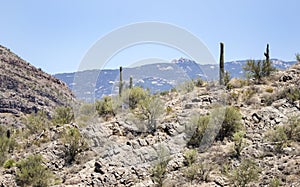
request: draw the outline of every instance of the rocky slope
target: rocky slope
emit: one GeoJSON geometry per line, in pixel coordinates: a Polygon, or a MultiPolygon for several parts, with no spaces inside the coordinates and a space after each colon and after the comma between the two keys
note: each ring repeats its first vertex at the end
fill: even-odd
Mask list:
{"type": "MultiPolygon", "coordinates": [[[[33,112],[37,112],[39,110],[43,110],[51,113],[55,107],[65,105],[67,105],[74,100],[74,96],[68,88],[65,83],[54,77],[31,65],[16,55],[8,49],[0,45],[0,116],[11,115],[20,116],[24,114],[29,114],[33,112]]],[[[1,120],[2,124],[6,122],[1,120]]]]}
{"type": "MultiPolygon", "coordinates": [[[[166,166],[166,174],[164,178],[164,186],[233,186],[235,181],[232,181],[230,176],[239,173],[247,173],[248,169],[240,170],[244,160],[250,159],[257,167],[258,178],[245,186],[300,186],[300,138],[287,141],[281,150],[276,149],[279,142],[272,141],[267,138],[268,133],[280,126],[289,124],[289,119],[291,115],[300,117],[300,96],[299,92],[300,72],[300,64],[296,64],[287,70],[275,72],[272,76],[263,80],[258,84],[254,82],[235,79],[230,80],[230,89],[224,89],[210,82],[189,92],[173,92],[165,93],[159,96],[163,104],[163,111],[157,119],[157,127],[155,133],[148,133],[142,130],[144,122],[135,117],[138,110],[131,111],[125,107],[115,110],[115,115],[100,118],[92,108],[73,108],[77,113],[75,122],[68,124],[51,126],[40,134],[31,134],[27,140],[18,139],[21,147],[9,154],[16,162],[32,154],[41,154],[44,160],[43,164],[53,172],[55,181],[50,184],[54,186],[156,186],[157,182],[153,181],[151,177],[151,171],[160,159],[170,158],[166,166]],[[233,106],[241,112],[241,123],[244,127],[245,134],[243,138],[244,145],[239,158],[233,154],[233,147],[235,143],[229,138],[219,141],[210,142],[203,138],[204,148],[196,148],[195,163],[200,167],[195,170],[186,164],[184,154],[193,148],[187,146],[190,137],[188,128],[192,117],[212,113],[213,109],[220,105],[225,106],[233,106]],[[68,145],[63,140],[62,132],[69,128],[78,128],[88,144],[88,148],[80,150],[74,162],[68,164],[64,158],[65,150],[68,145]],[[191,181],[191,173],[197,173],[191,181]]],[[[19,169],[15,166],[8,168],[0,167],[0,185],[5,186],[17,186],[16,179],[19,169]]],[[[214,133],[206,133],[208,140],[214,133]]]]}

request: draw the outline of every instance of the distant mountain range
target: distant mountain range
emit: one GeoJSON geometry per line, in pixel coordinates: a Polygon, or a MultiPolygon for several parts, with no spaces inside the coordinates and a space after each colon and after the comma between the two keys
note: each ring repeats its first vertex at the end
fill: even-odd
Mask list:
{"type": "MultiPolygon", "coordinates": [[[[131,75],[133,78],[133,84],[137,86],[141,86],[144,88],[148,88],[153,93],[168,90],[187,80],[200,78],[206,80],[217,80],[219,75],[219,64],[198,64],[194,61],[187,59],[181,58],[168,63],[157,63],[139,66],[140,67],[127,68],[123,68],[123,80],[126,86],[128,86],[130,77],[131,75]]],[[[105,95],[116,94],[118,91],[119,73],[119,69],[105,69],[103,70],[89,70],[73,73],[62,73],[53,75],[57,78],[65,82],[78,98],[87,101],[92,101],[95,99],[99,99],[105,95]]],[[[247,60],[238,60],[238,61],[225,62],[225,70],[230,72],[231,77],[244,77],[243,66],[246,64],[247,60]]],[[[276,59],[271,59],[274,66],[278,69],[285,69],[296,63],[296,61],[284,61],[276,59]]]]}

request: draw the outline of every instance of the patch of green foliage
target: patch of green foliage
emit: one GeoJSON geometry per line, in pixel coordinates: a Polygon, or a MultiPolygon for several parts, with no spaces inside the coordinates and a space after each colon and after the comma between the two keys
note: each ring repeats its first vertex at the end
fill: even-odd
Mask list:
{"type": "Polygon", "coordinates": [[[45,166],[43,164],[42,156],[40,155],[31,155],[24,159],[19,161],[16,165],[18,169],[16,173],[16,181],[19,186],[31,186],[36,187],[45,186],[49,186],[52,178],[53,176],[52,172],[45,166]]]}

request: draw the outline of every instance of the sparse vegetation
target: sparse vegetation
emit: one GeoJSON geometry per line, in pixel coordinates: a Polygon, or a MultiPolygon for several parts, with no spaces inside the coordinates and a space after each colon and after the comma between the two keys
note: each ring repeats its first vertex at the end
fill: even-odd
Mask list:
{"type": "Polygon", "coordinates": [[[42,156],[40,155],[32,155],[20,161],[16,164],[18,168],[17,174],[16,177],[17,184],[21,186],[31,186],[35,187],[44,186],[49,186],[53,175],[43,164],[42,156]]]}
{"type": "Polygon", "coordinates": [[[64,154],[65,152],[65,159],[67,164],[71,164],[75,159],[78,153],[82,152],[86,147],[87,149],[87,145],[84,139],[77,128],[73,127],[71,127],[66,129],[62,136],[62,141],[65,145],[64,154]]]}
{"type": "Polygon", "coordinates": [[[150,171],[151,175],[151,179],[158,185],[156,186],[162,187],[166,178],[167,170],[167,166],[170,160],[171,160],[168,151],[162,146],[160,146],[158,151],[157,152],[157,161],[153,167],[152,167],[150,171]]]}
{"type": "Polygon", "coordinates": [[[26,129],[28,130],[28,134],[36,134],[40,133],[44,130],[50,127],[51,125],[51,123],[45,111],[38,111],[37,113],[33,113],[26,118],[25,121],[26,129]]]}
{"type": "Polygon", "coordinates": [[[123,98],[123,103],[128,106],[129,106],[130,109],[135,109],[140,101],[141,101],[149,97],[149,92],[140,87],[133,87],[132,89],[128,89],[124,91],[122,98],[123,98]]]}
{"type": "Polygon", "coordinates": [[[95,106],[97,112],[99,116],[106,117],[104,116],[111,115],[115,115],[114,109],[113,108],[113,104],[112,97],[108,96],[104,96],[102,100],[97,100],[95,106]]]}
{"type": "Polygon", "coordinates": [[[300,123],[299,116],[290,116],[288,121],[287,124],[281,126],[277,126],[275,129],[271,130],[269,130],[266,134],[267,139],[273,143],[275,144],[275,150],[278,152],[282,152],[282,149],[288,145],[290,141],[300,141],[300,123]]]}
{"type": "Polygon", "coordinates": [[[244,159],[237,168],[233,169],[229,174],[228,176],[231,183],[233,185],[237,187],[244,187],[250,183],[257,180],[259,176],[260,169],[254,161],[250,159],[244,159]]]}
{"type": "Polygon", "coordinates": [[[225,109],[224,119],[221,127],[216,138],[218,140],[224,141],[223,140],[225,137],[232,138],[233,134],[238,131],[243,129],[243,125],[241,122],[242,117],[239,111],[239,110],[234,107],[231,106],[227,106],[225,109]]]}
{"type": "Polygon", "coordinates": [[[194,82],[192,80],[189,80],[185,81],[177,86],[177,90],[178,90],[184,93],[188,93],[194,90],[194,86],[195,86],[194,82]]]}
{"type": "Polygon", "coordinates": [[[234,155],[239,159],[241,155],[241,151],[244,149],[245,145],[245,141],[243,137],[244,137],[245,132],[241,131],[237,132],[233,135],[233,143],[234,141],[233,151],[234,155]]]}
{"type": "MultiPolygon", "coordinates": [[[[215,140],[218,140],[223,141],[225,137],[232,138],[233,134],[238,131],[243,130],[243,126],[241,122],[241,114],[236,108],[229,106],[225,108],[218,108],[212,111],[210,115],[205,116],[193,117],[191,121],[191,124],[185,129],[187,129],[187,133],[190,134],[191,138],[188,143],[188,145],[196,147],[200,146],[201,141],[205,133],[210,133],[210,136],[206,138],[215,138],[215,140]],[[214,120],[211,123],[215,125],[209,126],[210,122],[210,121],[210,120],[214,120]],[[215,124],[220,124],[220,125],[219,129],[215,124]],[[218,130],[218,132],[215,131],[218,130]]],[[[205,140],[208,141],[212,141],[210,140],[205,140]]]]}
{"type": "Polygon", "coordinates": [[[63,107],[59,107],[55,110],[55,114],[53,120],[54,123],[60,125],[67,124],[71,123],[74,119],[74,114],[71,107],[67,107],[61,106],[63,107]]]}
{"type": "Polygon", "coordinates": [[[10,134],[8,137],[7,129],[4,128],[0,126],[0,165],[1,167],[6,160],[8,156],[8,153],[11,153],[13,151],[17,144],[14,138],[10,134]]]}
{"type": "Polygon", "coordinates": [[[144,100],[140,100],[139,104],[138,105],[138,112],[137,114],[140,120],[146,120],[146,131],[152,133],[156,131],[156,121],[158,117],[162,114],[164,110],[162,102],[159,98],[160,97],[152,96],[148,96],[150,97],[146,97],[144,100]]]}
{"type": "Polygon", "coordinates": [[[262,78],[268,76],[273,72],[275,71],[275,69],[272,65],[270,61],[262,60],[257,60],[259,61],[253,60],[248,60],[246,64],[243,68],[244,70],[250,78],[253,78],[258,81],[261,81],[262,78]]]}
{"type": "Polygon", "coordinates": [[[8,169],[15,166],[15,160],[11,159],[9,159],[5,161],[3,165],[4,168],[8,169]]]}
{"type": "Polygon", "coordinates": [[[282,152],[282,149],[287,145],[288,141],[288,139],[286,133],[286,127],[284,126],[279,126],[274,130],[272,130],[268,131],[266,135],[268,140],[274,143],[275,145],[275,150],[278,152],[282,152]]]}
{"type": "Polygon", "coordinates": [[[190,166],[196,162],[197,158],[197,151],[194,149],[190,149],[188,150],[184,153],[185,163],[187,166],[190,166]]]}

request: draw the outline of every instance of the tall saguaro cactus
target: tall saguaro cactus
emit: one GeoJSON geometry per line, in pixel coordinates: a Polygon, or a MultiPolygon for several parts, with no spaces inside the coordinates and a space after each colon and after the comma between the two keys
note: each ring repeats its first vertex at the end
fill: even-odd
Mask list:
{"type": "Polygon", "coordinates": [[[265,76],[269,76],[272,70],[270,59],[269,50],[269,44],[267,44],[266,51],[265,53],[264,51],[264,55],[266,59],[265,60],[263,67],[263,73],[265,73],[265,76]]]}
{"type": "Polygon", "coordinates": [[[224,45],[221,41],[220,46],[220,67],[219,71],[220,81],[219,80],[220,84],[220,85],[224,85],[224,45]]]}
{"type": "Polygon", "coordinates": [[[122,76],[122,66],[120,66],[120,75],[119,88],[119,96],[123,95],[122,94],[123,83],[122,76]]]}
{"type": "Polygon", "coordinates": [[[132,76],[130,76],[129,87],[131,90],[133,86],[133,80],[132,76]]]}
{"type": "Polygon", "coordinates": [[[270,57],[269,56],[269,44],[267,44],[266,51],[264,54],[266,58],[267,63],[268,62],[270,57]]]}

